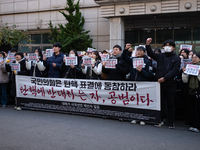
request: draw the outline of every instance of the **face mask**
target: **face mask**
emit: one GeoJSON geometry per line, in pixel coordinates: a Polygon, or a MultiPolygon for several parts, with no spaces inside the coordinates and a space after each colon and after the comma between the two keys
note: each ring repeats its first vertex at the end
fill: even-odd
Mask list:
{"type": "Polygon", "coordinates": [[[75,57],[75,54],[69,54],[69,57],[75,57]]]}
{"type": "Polygon", "coordinates": [[[168,46],[165,46],[164,50],[166,51],[164,52],[171,52],[172,51],[172,47],[168,46]]]}

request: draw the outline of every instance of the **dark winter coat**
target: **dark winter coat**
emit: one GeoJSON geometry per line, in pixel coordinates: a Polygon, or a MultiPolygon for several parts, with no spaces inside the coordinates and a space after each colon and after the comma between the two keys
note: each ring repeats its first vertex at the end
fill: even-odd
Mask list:
{"type": "Polygon", "coordinates": [[[75,68],[71,68],[70,66],[66,66],[65,63],[66,62],[62,62],[60,69],[63,73],[63,78],[69,78],[78,79],[82,79],[82,75],[83,77],[81,67],[81,62],[78,63],[78,65],[75,65],[75,68]]]}
{"type": "Polygon", "coordinates": [[[148,81],[152,80],[153,76],[152,68],[151,63],[147,58],[146,56],[143,57],[144,59],[145,68],[142,68],[142,70],[140,73],[137,69],[136,71],[136,68],[133,68],[133,59],[138,57],[134,57],[130,58],[128,55],[128,50],[124,50],[122,55],[122,59],[128,64],[131,66],[130,69],[130,80],[133,81],[148,81]]]}
{"type": "MultiPolygon", "coordinates": [[[[10,85],[11,83],[10,95],[13,97],[17,96],[16,95],[16,90],[15,79],[15,75],[11,68],[12,67],[8,64],[6,64],[6,71],[9,72],[10,72],[10,85]]],[[[29,73],[29,72],[26,68],[25,59],[23,59],[19,62],[20,64],[20,71],[17,72],[18,75],[27,75],[28,77],[29,73]]],[[[13,63],[16,63],[16,61],[13,61],[13,63]]]]}
{"type": "Polygon", "coordinates": [[[60,69],[61,63],[63,62],[63,58],[64,54],[60,52],[58,55],[52,54],[54,55],[50,57],[45,61],[44,62],[45,67],[47,67],[48,71],[48,77],[54,78],[58,78],[62,77],[62,71],[60,69]],[[56,65],[56,67],[53,67],[53,63],[57,64],[56,65]]]}
{"type": "MultiPolygon", "coordinates": [[[[117,57],[118,62],[116,66],[116,69],[114,69],[106,68],[102,67],[102,72],[107,74],[107,80],[117,80],[121,81],[120,80],[122,81],[126,79],[126,74],[130,73],[129,72],[129,66],[123,59],[122,60],[120,56],[118,59],[117,57]]],[[[110,59],[113,59],[111,56],[110,59]]]]}
{"type": "Polygon", "coordinates": [[[179,73],[179,72],[181,61],[180,57],[175,54],[174,52],[166,53],[154,53],[152,50],[150,45],[146,45],[146,48],[148,55],[149,56],[155,60],[157,61],[157,68],[155,77],[157,81],[160,78],[164,77],[165,81],[160,85],[168,87],[169,86],[175,86],[176,83],[174,79],[179,73]]]}

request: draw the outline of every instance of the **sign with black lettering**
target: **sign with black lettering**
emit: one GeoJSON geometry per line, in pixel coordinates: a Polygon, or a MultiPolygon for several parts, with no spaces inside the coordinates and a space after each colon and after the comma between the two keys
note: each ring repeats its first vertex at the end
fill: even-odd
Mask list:
{"type": "Polygon", "coordinates": [[[105,68],[109,68],[114,69],[116,68],[117,60],[118,59],[107,59],[106,62],[105,68]]]}
{"type": "Polygon", "coordinates": [[[65,65],[68,66],[73,65],[71,64],[76,65],[78,64],[77,61],[77,56],[73,57],[65,57],[65,65]]]}

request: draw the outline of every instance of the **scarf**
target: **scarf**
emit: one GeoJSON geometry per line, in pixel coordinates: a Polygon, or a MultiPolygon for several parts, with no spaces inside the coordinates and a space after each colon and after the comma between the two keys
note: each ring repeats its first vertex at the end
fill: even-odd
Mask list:
{"type": "MultiPolygon", "coordinates": [[[[190,77],[189,80],[189,88],[193,89],[197,89],[199,86],[199,82],[197,77],[195,76],[188,76],[190,77]]],[[[199,62],[195,64],[192,65],[200,65],[200,62],[199,62]]]]}
{"type": "Polygon", "coordinates": [[[112,59],[116,59],[121,57],[122,53],[121,53],[117,55],[116,56],[112,55],[112,59]]]}

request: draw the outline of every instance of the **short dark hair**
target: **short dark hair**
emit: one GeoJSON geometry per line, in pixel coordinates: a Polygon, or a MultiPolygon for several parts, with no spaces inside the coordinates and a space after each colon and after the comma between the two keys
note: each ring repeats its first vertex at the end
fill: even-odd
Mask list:
{"type": "Polygon", "coordinates": [[[166,44],[169,43],[169,45],[175,47],[175,42],[171,39],[169,39],[165,41],[163,45],[164,46],[168,45],[166,44]]]}
{"type": "Polygon", "coordinates": [[[15,48],[12,48],[11,51],[12,52],[16,52],[19,51],[15,48]]]}
{"type": "Polygon", "coordinates": [[[200,60],[200,53],[195,53],[191,56],[196,55],[200,60]]]}
{"type": "Polygon", "coordinates": [[[22,52],[17,52],[16,51],[15,56],[18,55],[20,55],[22,59],[24,57],[22,52]]]}
{"type": "Polygon", "coordinates": [[[4,55],[2,56],[5,57],[5,53],[2,51],[1,50],[0,54],[4,55]]]}
{"type": "Polygon", "coordinates": [[[158,48],[154,49],[154,52],[156,52],[156,51],[160,53],[161,53],[161,50],[158,48]]]}
{"type": "Polygon", "coordinates": [[[190,51],[187,49],[181,49],[180,53],[178,54],[180,55],[182,51],[184,51],[188,56],[190,51]]]}
{"type": "Polygon", "coordinates": [[[58,42],[57,42],[53,44],[53,47],[57,47],[62,48],[62,44],[58,42]]]}
{"type": "Polygon", "coordinates": [[[122,51],[122,50],[121,46],[117,45],[116,45],[112,48],[114,49],[115,48],[119,48],[120,51],[122,51]]]}
{"type": "Polygon", "coordinates": [[[144,50],[142,51],[146,52],[146,48],[142,47],[144,46],[140,46],[136,49],[139,50],[144,50]]]}

